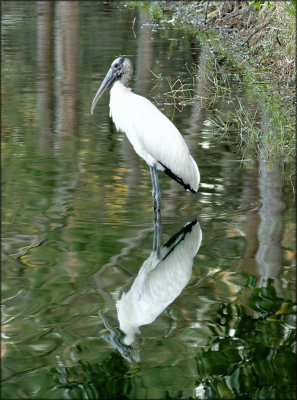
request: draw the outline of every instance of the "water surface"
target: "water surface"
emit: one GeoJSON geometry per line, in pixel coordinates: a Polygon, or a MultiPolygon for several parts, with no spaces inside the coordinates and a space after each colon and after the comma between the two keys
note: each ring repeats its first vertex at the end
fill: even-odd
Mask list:
{"type": "Polygon", "coordinates": [[[282,160],[268,160],[236,152],[229,139],[221,136],[212,122],[214,113],[232,114],[240,98],[248,107],[255,108],[256,96],[244,82],[243,75],[212,49],[211,42],[203,35],[199,38],[172,25],[155,25],[144,10],[128,8],[117,2],[74,2],[7,2],[2,4],[2,185],[2,303],[2,399],[148,398],[195,398],[199,399],[260,398],[291,399],[295,397],[295,216],[293,189],[287,167],[282,160]],[[148,166],[136,154],[124,135],[116,132],[108,111],[108,93],[98,104],[92,117],[89,112],[92,100],[113,59],[120,55],[129,56],[136,69],[131,85],[134,91],[148,98],[173,121],[183,134],[200,169],[201,183],[197,197],[192,196],[164,174],[159,174],[162,197],[162,262],[157,263],[153,249],[154,231],[150,175],[148,166]],[[173,98],[169,85],[190,84],[192,67],[197,73],[196,89],[205,94],[205,100],[183,101],[173,98]],[[214,83],[215,66],[214,57],[229,68],[230,80],[228,96],[221,96],[214,83]],[[133,300],[122,318],[118,315],[123,293],[130,293],[142,303],[133,300]],[[125,324],[133,324],[133,334],[125,336],[125,324]]]}

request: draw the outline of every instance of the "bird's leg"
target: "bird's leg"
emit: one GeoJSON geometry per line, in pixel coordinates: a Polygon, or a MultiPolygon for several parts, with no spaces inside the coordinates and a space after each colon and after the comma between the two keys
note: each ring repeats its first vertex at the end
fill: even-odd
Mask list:
{"type": "Polygon", "coordinates": [[[157,170],[156,165],[152,165],[154,166],[150,166],[151,177],[152,181],[152,194],[154,202],[154,209],[160,210],[161,198],[161,194],[158,179],[157,170]]]}
{"type": "Polygon", "coordinates": [[[154,208],[154,230],[153,247],[153,251],[156,251],[158,259],[159,257],[160,259],[160,246],[161,238],[162,224],[160,210],[154,208]]]}

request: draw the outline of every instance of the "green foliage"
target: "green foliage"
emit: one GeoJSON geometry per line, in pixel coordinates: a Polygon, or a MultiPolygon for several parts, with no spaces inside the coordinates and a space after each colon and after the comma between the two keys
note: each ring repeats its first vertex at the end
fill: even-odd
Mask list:
{"type": "Polygon", "coordinates": [[[284,8],[290,15],[295,16],[296,16],[296,0],[292,0],[290,1],[286,1],[284,5],[284,8]]]}
{"type": "MultiPolygon", "coordinates": [[[[253,1],[249,1],[249,5],[255,9],[255,10],[259,11],[264,4],[267,4],[267,10],[269,10],[269,8],[273,6],[273,2],[267,1],[255,0],[251,0],[253,1]]],[[[296,0],[290,0],[284,2],[284,8],[287,12],[293,16],[297,15],[296,14],[296,0]]]]}
{"type": "Polygon", "coordinates": [[[267,10],[273,5],[270,1],[266,1],[252,0],[253,1],[249,1],[249,5],[251,6],[258,11],[259,10],[260,10],[263,5],[266,4],[267,4],[267,10]]]}
{"type": "MultiPolygon", "coordinates": [[[[267,1],[255,0],[251,0],[253,1],[249,1],[249,5],[254,9],[258,11],[259,11],[264,4],[267,4],[267,10],[273,6],[273,2],[267,1]]],[[[290,0],[284,2],[284,8],[290,15],[295,16],[296,16],[296,0],[290,0]]]]}

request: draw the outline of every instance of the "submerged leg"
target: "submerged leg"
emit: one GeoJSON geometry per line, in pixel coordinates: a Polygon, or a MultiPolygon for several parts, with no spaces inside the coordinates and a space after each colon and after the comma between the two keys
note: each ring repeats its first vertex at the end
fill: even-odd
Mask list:
{"type": "Polygon", "coordinates": [[[152,182],[152,194],[154,202],[154,209],[160,210],[161,198],[161,194],[158,180],[157,169],[155,164],[154,166],[150,167],[151,176],[152,182]]]}
{"type": "Polygon", "coordinates": [[[153,251],[156,251],[158,259],[160,256],[160,248],[161,236],[162,226],[160,210],[154,208],[154,228],[153,247],[153,251]]]}

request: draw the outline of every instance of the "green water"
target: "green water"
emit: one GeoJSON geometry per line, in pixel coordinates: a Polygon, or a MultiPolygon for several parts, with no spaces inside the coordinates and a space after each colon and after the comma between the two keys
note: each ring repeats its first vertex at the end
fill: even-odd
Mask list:
{"type": "MultiPolygon", "coordinates": [[[[116,2],[13,2],[2,2],[2,319],[2,398],[7,399],[172,399],[296,399],[295,318],[295,201],[288,167],[283,160],[270,161],[236,152],[228,139],[220,136],[211,122],[215,111],[232,114],[238,97],[250,108],[255,107],[255,96],[243,81],[242,73],[230,66],[230,91],[228,98],[217,96],[215,101],[178,103],[170,94],[170,82],[192,83],[189,71],[195,65],[210,78],[214,68],[208,40],[202,35],[200,39],[171,25],[153,25],[145,11],[136,8],[131,10],[116,2]],[[197,197],[193,196],[165,175],[159,174],[162,197],[162,243],[164,251],[176,241],[176,245],[165,260],[171,261],[172,281],[163,278],[164,263],[157,268],[153,284],[160,296],[160,303],[149,296],[141,315],[145,319],[150,312],[155,312],[154,320],[140,327],[131,344],[125,344],[125,334],[120,331],[117,307],[123,293],[129,291],[141,267],[151,261],[154,232],[150,172],[145,162],[139,159],[123,134],[117,133],[109,115],[107,93],[98,104],[92,117],[89,112],[92,100],[113,59],[120,55],[128,55],[136,68],[132,85],[134,91],[147,97],[173,121],[183,134],[200,169],[201,183],[197,197]],[[161,310],[162,299],[172,290],[175,294],[169,304],[161,310]],[[185,225],[196,219],[193,231],[182,230],[185,225]],[[200,249],[195,230],[199,225],[202,233],[200,249]],[[186,267],[189,281],[181,282],[186,267]],[[182,248],[183,258],[176,255],[182,248]]],[[[215,97],[216,88],[211,79],[202,79],[196,84],[215,97]]],[[[134,319],[133,309],[127,318],[134,319]]],[[[229,62],[221,57],[221,64],[229,62]]]]}

